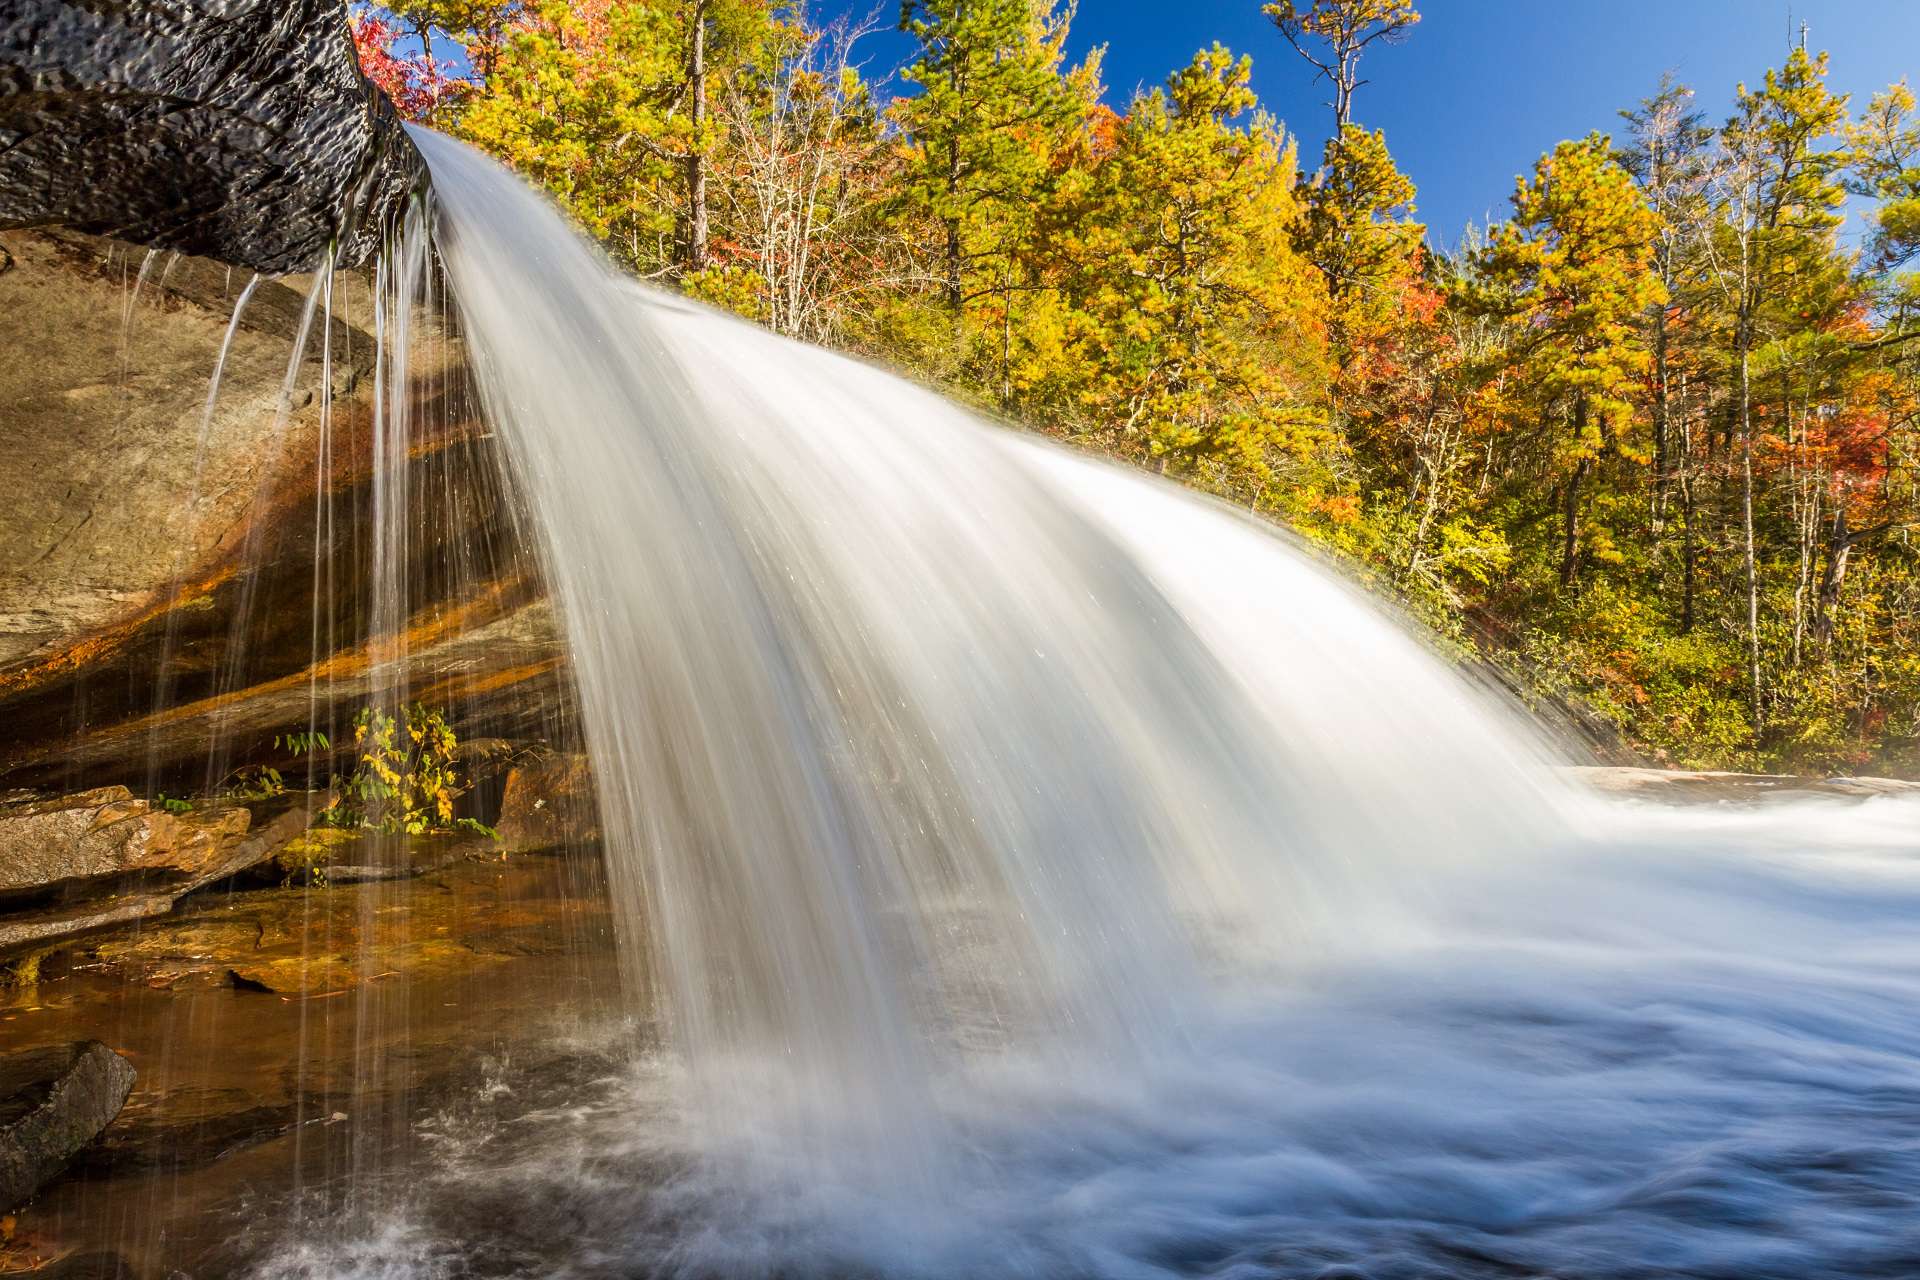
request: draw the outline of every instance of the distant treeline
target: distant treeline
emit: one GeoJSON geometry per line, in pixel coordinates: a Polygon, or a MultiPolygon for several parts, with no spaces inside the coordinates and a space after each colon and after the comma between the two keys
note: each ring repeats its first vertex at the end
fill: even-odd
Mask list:
{"type": "Polygon", "coordinates": [[[1682,765],[1819,770],[1920,771],[1920,274],[1920,123],[1904,83],[1857,104],[1828,90],[1826,56],[1795,48],[1736,90],[1729,119],[1708,120],[1684,86],[1665,82],[1605,131],[1560,143],[1515,185],[1510,218],[1439,254],[1414,216],[1415,190],[1354,98],[1369,46],[1407,38],[1420,19],[1409,0],[1287,0],[1267,5],[1275,55],[1330,83],[1336,129],[1311,168],[1250,88],[1250,60],[1215,44],[1118,112],[1101,104],[1100,54],[1072,66],[1063,52],[1071,10],[1052,0],[907,0],[899,17],[918,54],[879,84],[861,74],[863,27],[768,0],[405,0],[355,20],[364,64],[405,112],[469,139],[545,187],[624,265],[794,336],[878,357],[1038,429],[1146,465],[1279,519],[1355,561],[1461,648],[1482,650],[1539,693],[1585,701],[1646,753],[1682,765]],[[1870,196],[1863,234],[1841,240],[1846,193],[1870,196]]]}

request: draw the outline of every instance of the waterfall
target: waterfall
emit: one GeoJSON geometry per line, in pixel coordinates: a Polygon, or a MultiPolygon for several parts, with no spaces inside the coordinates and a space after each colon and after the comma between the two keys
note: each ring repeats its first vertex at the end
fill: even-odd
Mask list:
{"type": "MultiPolygon", "coordinates": [[[[991,424],[878,368],[786,340],[622,277],[519,180],[459,143],[419,130],[434,189],[389,248],[388,345],[405,347],[407,293],[426,303],[436,258],[524,544],[535,548],[562,624],[595,779],[630,1017],[582,1034],[553,1078],[505,1060],[473,1096],[417,1114],[347,1173],[360,1214],[296,1230],[252,1261],[260,1277],[619,1276],[1475,1277],[1906,1277],[1920,1259],[1919,997],[1920,799],[1673,808],[1604,800],[1572,788],[1521,717],[1459,677],[1383,606],[1275,530],[1174,486],[991,424]],[[416,1140],[430,1160],[382,1156],[416,1140]]],[[[408,417],[382,420],[381,467],[407,458],[408,417]]],[[[397,554],[374,558],[374,596],[403,598],[397,554]]]]}
{"type": "Polygon", "coordinates": [[[832,1134],[831,1152],[901,1165],[898,1176],[929,1177],[926,1085],[970,1046],[1006,1044],[1102,1061],[1143,1060],[1178,1044],[1215,967],[1344,943],[1434,866],[1536,851],[1567,818],[1537,750],[1518,728],[1359,593],[1272,530],[1177,488],[988,424],[908,381],[625,280],[537,195],[495,163],[440,135],[417,132],[434,179],[438,241],[487,418],[498,435],[564,620],[605,821],[607,851],[634,979],[664,1011],[669,1039],[723,1122],[750,1096],[780,1095],[775,1115],[832,1134]]]}

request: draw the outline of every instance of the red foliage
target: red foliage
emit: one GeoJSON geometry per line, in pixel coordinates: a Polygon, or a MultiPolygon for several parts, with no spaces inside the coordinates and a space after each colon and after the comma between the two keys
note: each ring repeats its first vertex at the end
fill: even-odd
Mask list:
{"type": "Polygon", "coordinates": [[[430,121],[439,106],[465,88],[464,82],[448,75],[443,67],[421,54],[402,54],[395,46],[407,34],[393,21],[373,11],[361,11],[351,18],[350,29],[361,68],[366,77],[388,98],[402,117],[414,121],[430,121]]]}

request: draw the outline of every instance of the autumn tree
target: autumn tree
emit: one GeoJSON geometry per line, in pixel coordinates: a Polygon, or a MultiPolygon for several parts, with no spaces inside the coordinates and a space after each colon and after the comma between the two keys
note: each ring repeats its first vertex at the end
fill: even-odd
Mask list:
{"type": "Polygon", "coordinates": [[[1335,137],[1344,134],[1352,118],[1352,99],[1357,88],[1366,82],[1358,78],[1361,57],[1373,43],[1398,43],[1421,18],[1411,0],[1292,0],[1276,0],[1263,6],[1263,11],[1292,48],[1334,86],[1335,137]]]}
{"type": "Polygon", "coordinates": [[[1542,421],[1559,424],[1551,458],[1562,510],[1559,582],[1564,589],[1576,585],[1580,566],[1583,488],[1597,461],[1607,454],[1638,463],[1647,455],[1635,436],[1634,393],[1650,362],[1636,327],[1647,308],[1662,301],[1665,292],[1653,268],[1653,247],[1659,223],[1627,171],[1614,159],[1609,138],[1596,132],[1583,140],[1563,142],[1536,164],[1532,179],[1519,179],[1513,198],[1514,218],[1494,231],[1486,256],[1487,275],[1499,292],[1498,305],[1516,318],[1520,335],[1512,356],[1537,394],[1542,421]]]}
{"type": "Polygon", "coordinates": [[[1111,419],[1157,468],[1184,470],[1214,458],[1246,475],[1261,476],[1273,458],[1310,448],[1317,429],[1310,406],[1322,373],[1316,348],[1318,284],[1291,244],[1290,226],[1296,216],[1293,149],[1274,121],[1255,110],[1250,61],[1215,44],[1157,89],[1133,101],[1081,213],[1079,303],[1096,321],[1083,400],[1111,419]]]}
{"type": "Polygon", "coordinates": [[[1920,259],[1920,123],[1912,90],[1902,81],[1875,95],[1861,118],[1846,130],[1854,191],[1877,201],[1869,216],[1874,227],[1870,250],[1875,269],[1894,275],[1904,287],[1912,285],[1912,277],[1897,275],[1920,259]]]}

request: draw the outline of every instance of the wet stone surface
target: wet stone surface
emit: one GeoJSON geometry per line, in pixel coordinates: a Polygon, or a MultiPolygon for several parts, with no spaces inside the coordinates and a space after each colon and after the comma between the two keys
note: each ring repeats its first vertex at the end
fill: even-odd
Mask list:
{"type": "Polygon", "coordinates": [[[569,1078],[582,1053],[597,1063],[607,1047],[581,1049],[579,1029],[619,1020],[603,872],[596,850],[561,856],[470,857],[404,880],[202,893],[186,900],[174,914],[74,943],[42,962],[35,984],[0,992],[0,1053],[25,1045],[97,1037],[133,1063],[139,1078],[119,1117],[19,1214],[13,1239],[0,1246],[0,1273],[150,1276],[227,1275],[294,1228],[293,1204],[337,1212],[363,1166],[405,1171],[421,1116],[475,1090],[505,1062],[539,1081],[569,1078]]]}

